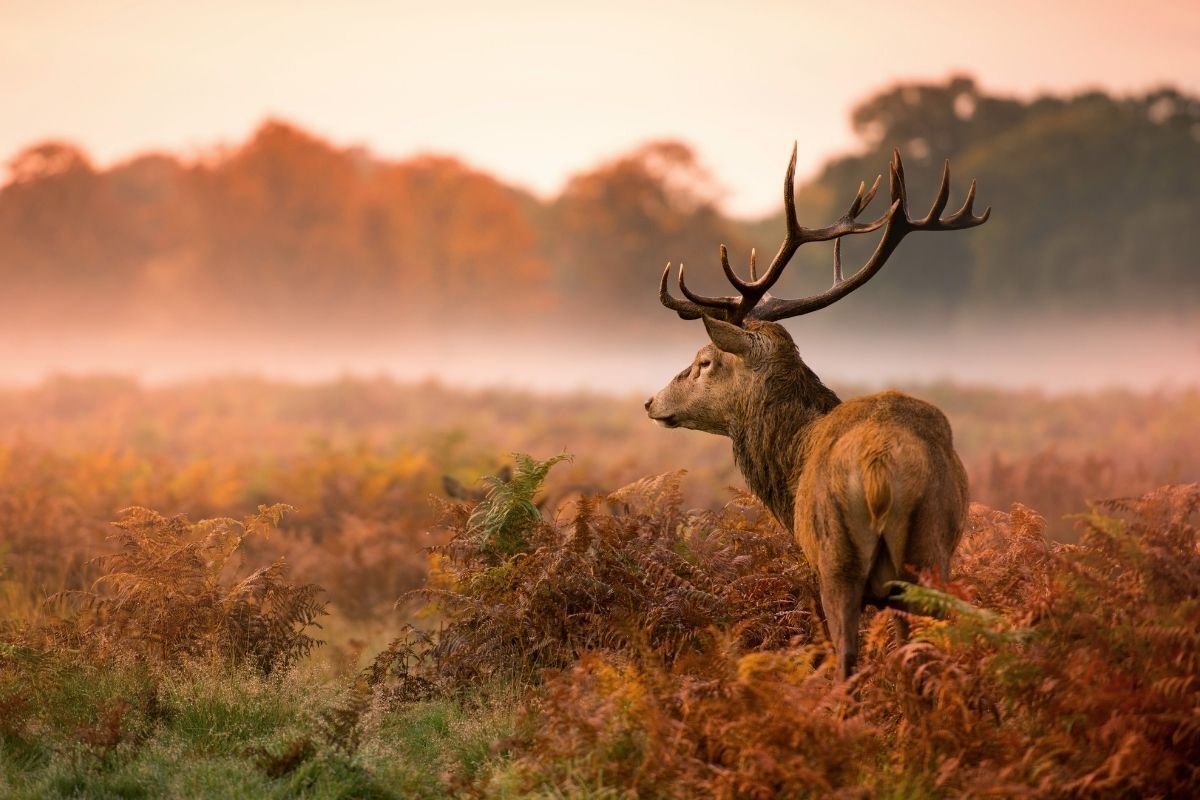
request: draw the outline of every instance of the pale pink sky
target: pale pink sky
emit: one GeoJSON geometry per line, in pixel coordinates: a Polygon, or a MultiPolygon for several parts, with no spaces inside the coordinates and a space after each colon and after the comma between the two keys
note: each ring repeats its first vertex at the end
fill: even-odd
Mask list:
{"type": "Polygon", "coordinates": [[[0,161],[39,138],[62,137],[81,143],[102,165],[152,147],[191,153],[244,138],[266,115],[285,117],[342,145],[363,144],[390,158],[431,150],[451,153],[504,178],[543,193],[556,191],[568,175],[652,137],[678,137],[693,143],[724,188],[726,207],[740,213],[760,213],[777,205],[779,179],[792,139],[800,140],[801,172],[810,172],[828,155],[854,146],[846,114],[855,103],[897,78],[940,79],[958,70],[974,74],[984,89],[1027,96],[1041,90],[1072,91],[1095,86],[1130,93],[1167,83],[1200,93],[1200,4],[1190,0],[967,3],[961,2],[604,2],[338,2],[219,0],[200,2],[0,0],[0,161]]]}

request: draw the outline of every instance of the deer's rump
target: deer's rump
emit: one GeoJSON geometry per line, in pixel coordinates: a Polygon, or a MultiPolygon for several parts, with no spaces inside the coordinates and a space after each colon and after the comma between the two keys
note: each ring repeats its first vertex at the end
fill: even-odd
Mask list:
{"type": "Polygon", "coordinates": [[[796,496],[795,529],[798,543],[823,579],[860,585],[866,602],[878,602],[887,597],[887,581],[912,578],[912,568],[937,567],[948,571],[949,559],[960,538],[967,505],[965,472],[953,449],[949,424],[937,408],[895,391],[844,402],[821,420],[810,447],[796,496]]]}

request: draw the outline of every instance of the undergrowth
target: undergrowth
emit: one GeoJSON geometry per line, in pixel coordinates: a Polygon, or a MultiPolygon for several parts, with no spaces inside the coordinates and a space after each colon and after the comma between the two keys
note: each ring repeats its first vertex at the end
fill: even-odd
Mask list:
{"type": "Polygon", "coordinates": [[[604,498],[582,497],[570,525],[531,516],[519,535],[504,533],[507,553],[497,548],[494,535],[481,535],[481,520],[505,519],[525,501],[507,490],[530,474],[543,474],[551,462],[519,461],[513,482],[497,486],[473,511],[462,504],[446,504],[446,524],[452,534],[448,543],[431,548],[436,559],[428,587],[415,593],[444,624],[427,654],[439,679],[455,687],[498,678],[530,682],[542,669],[569,667],[581,654],[595,649],[652,650],[669,661],[704,650],[715,631],[722,627],[746,649],[777,649],[797,640],[811,641],[818,625],[812,600],[816,595],[815,574],[796,554],[792,540],[749,495],[740,494],[720,512],[683,510],[679,472],[639,481],[604,498]],[[623,510],[615,515],[601,509],[615,504],[623,510]]]}
{"type": "Polygon", "coordinates": [[[533,523],[524,548],[499,561],[477,543],[466,509],[450,509],[451,538],[434,570],[435,587],[425,593],[442,615],[443,628],[426,652],[429,672],[450,687],[500,675],[530,686],[522,718],[525,732],[513,771],[523,776],[525,790],[628,794],[641,797],[914,796],[1175,797],[1200,789],[1200,543],[1196,525],[1200,485],[1165,487],[1140,498],[1101,502],[1079,517],[1079,544],[1050,546],[1042,517],[1021,505],[1006,514],[975,505],[950,581],[904,587],[906,598],[945,619],[888,611],[867,615],[862,671],[846,686],[831,680],[829,645],[813,609],[814,578],[788,538],[750,497],[741,496],[719,513],[684,511],[675,474],[640,482],[616,493],[626,511],[602,516],[586,498],[572,526],[533,523]]]}
{"type": "Polygon", "coordinates": [[[118,550],[101,563],[102,578],[89,593],[60,598],[38,622],[8,623],[0,640],[0,795],[18,797],[120,796],[491,797],[1188,797],[1200,788],[1200,484],[1167,486],[1138,498],[1097,503],[1077,517],[1078,543],[1051,545],[1041,516],[1020,505],[1005,513],[975,505],[949,580],[901,586],[911,607],[937,611],[937,617],[880,610],[864,618],[861,669],[850,683],[837,684],[817,604],[815,578],[789,537],[751,496],[738,495],[721,511],[686,509],[678,473],[645,479],[603,498],[582,497],[573,516],[545,519],[533,499],[553,462],[518,458],[516,474],[476,504],[444,503],[445,532],[432,549],[430,584],[399,604],[417,613],[400,637],[350,673],[324,671],[304,654],[318,645],[309,628],[322,610],[314,587],[289,583],[281,563],[253,569],[231,557],[278,522],[282,507],[265,507],[247,520],[192,523],[142,510],[129,511],[117,525],[118,550]]]}
{"type": "Polygon", "coordinates": [[[285,561],[281,558],[238,578],[234,561],[249,537],[267,537],[290,507],[278,504],[264,507],[241,521],[221,517],[191,524],[184,516],[166,517],[145,508],[128,508],[114,525],[117,551],[98,559],[100,575],[90,591],[65,592],[51,599],[67,607],[60,625],[46,629],[102,659],[128,658],[163,665],[198,660],[237,666],[248,663],[263,674],[295,664],[321,642],[309,634],[327,609],[315,584],[298,585],[289,581],[285,561]]]}

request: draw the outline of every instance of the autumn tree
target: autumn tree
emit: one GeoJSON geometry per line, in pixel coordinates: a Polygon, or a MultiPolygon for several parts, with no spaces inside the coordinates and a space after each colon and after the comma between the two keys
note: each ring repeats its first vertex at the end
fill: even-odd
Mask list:
{"type": "Polygon", "coordinates": [[[142,243],[134,225],[122,214],[103,173],[97,171],[84,151],[66,142],[46,142],[25,149],[9,162],[10,181],[0,192],[0,277],[5,287],[3,305],[7,317],[28,320],[30,316],[48,321],[66,314],[94,321],[99,315],[91,303],[96,296],[110,297],[119,304],[118,289],[129,284],[142,243]]]}
{"type": "Polygon", "coordinates": [[[211,302],[226,306],[230,300],[251,304],[261,313],[301,319],[315,313],[325,316],[359,288],[358,264],[364,259],[354,222],[360,194],[361,178],[351,160],[326,142],[285,123],[268,120],[247,143],[230,154],[198,168],[193,178],[203,215],[204,246],[200,256],[204,264],[205,296],[211,302]]]}
{"type": "MultiPolygon", "coordinates": [[[[743,240],[729,220],[718,210],[716,185],[691,148],[677,141],[651,142],[571,179],[552,209],[553,225],[548,245],[563,294],[591,311],[600,320],[623,326],[638,319],[657,319],[662,312],[652,291],[667,260],[714,265],[720,242],[739,248],[743,240]]],[[[704,288],[706,278],[697,276],[697,286],[704,288]]]]}
{"type": "Polygon", "coordinates": [[[541,313],[554,305],[549,288],[549,267],[539,254],[536,230],[523,211],[518,193],[491,177],[470,169],[454,159],[429,156],[389,165],[374,172],[368,181],[360,224],[360,240],[368,247],[370,270],[378,275],[397,314],[429,322],[440,315],[464,324],[541,313]]]}

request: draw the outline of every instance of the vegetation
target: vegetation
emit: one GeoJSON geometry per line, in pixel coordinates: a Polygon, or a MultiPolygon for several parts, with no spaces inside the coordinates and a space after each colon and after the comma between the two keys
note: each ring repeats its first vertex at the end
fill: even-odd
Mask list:
{"type": "Polygon", "coordinates": [[[232,381],[148,389],[98,378],[0,394],[8,430],[0,440],[0,790],[4,797],[723,797],[1188,796],[1200,789],[1200,485],[1153,486],[1194,476],[1195,398],[1190,395],[1062,399],[930,387],[926,394],[949,409],[983,497],[991,463],[1007,465],[1047,497],[1081,512],[1048,535],[1048,521],[1021,504],[1004,513],[976,503],[949,582],[907,586],[907,598],[945,618],[906,615],[911,638],[899,639],[899,611],[872,612],[864,622],[861,673],[848,685],[835,684],[812,573],[793,543],[751,496],[723,489],[726,453],[624,417],[624,404],[602,397],[547,398],[356,382],[310,387],[232,381]],[[496,469],[498,454],[518,438],[553,452],[564,439],[588,445],[572,461],[517,458],[510,481],[493,481],[480,502],[427,502],[445,472],[465,478],[496,469]],[[553,499],[581,481],[610,481],[608,495],[544,503],[543,478],[553,499]],[[1135,497],[1089,504],[1069,493],[1087,479],[1135,497]],[[1025,418],[1044,426],[1042,442],[1018,440],[1010,426],[1025,418]],[[671,453],[646,452],[646,438],[672,436],[671,453]],[[636,478],[687,461],[697,471],[636,478]],[[1080,472],[1085,458],[1111,467],[1080,472]]]}
{"type": "Polygon", "coordinates": [[[71,619],[79,643],[102,658],[131,647],[136,657],[168,664],[195,659],[233,666],[249,664],[266,676],[277,668],[287,669],[320,642],[307,632],[326,611],[315,584],[297,586],[287,581],[285,560],[279,559],[226,586],[223,579],[232,559],[248,536],[264,535],[282,518],[286,506],[260,506],[258,513],[241,522],[220,518],[191,525],[182,515],[169,519],[143,508],[126,509],[115,524],[117,551],[98,560],[101,574],[91,591],[77,593],[78,607],[71,619]]]}
{"type": "MultiPolygon", "coordinates": [[[[598,514],[586,500],[570,526],[527,518],[524,544],[502,555],[471,520],[519,509],[522,499],[496,490],[475,509],[451,505],[448,540],[428,591],[444,623],[436,635],[405,633],[356,675],[319,674],[313,665],[268,674],[226,661],[162,660],[161,642],[141,635],[119,640],[76,615],[8,626],[0,646],[1,788],[11,797],[160,794],[340,797],[543,796],[745,797],[825,796],[1186,796],[1200,786],[1197,670],[1200,665],[1200,485],[1165,487],[1136,500],[1105,502],[1082,517],[1078,545],[1049,546],[1040,517],[1019,505],[1008,515],[977,506],[950,583],[908,587],[909,599],[938,608],[948,620],[906,614],[915,634],[904,642],[893,636],[898,611],[879,612],[868,619],[864,669],[849,685],[830,682],[831,650],[814,615],[812,574],[777,526],[746,496],[718,513],[683,510],[677,474],[635,483],[615,495],[625,508],[615,515],[598,514]]],[[[170,565],[152,560],[109,559],[107,575],[127,587],[154,587],[170,565]]],[[[140,511],[141,539],[189,541],[196,529],[228,528],[222,521],[190,526],[140,511]]],[[[170,612],[182,618],[208,615],[209,597],[178,597],[170,612]]],[[[552,463],[523,460],[515,481],[533,480],[552,463]]]]}
{"type": "MultiPolygon", "coordinates": [[[[52,316],[58,333],[102,329],[158,335],[285,332],[291,344],[302,338],[375,341],[380,331],[417,331],[446,316],[484,331],[519,318],[544,331],[561,319],[613,336],[617,329],[636,335],[670,325],[651,291],[665,259],[714,265],[719,242],[741,257],[754,244],[765,254],[778,246],[780,220],[738,221],[721,213],[715,182],[686,143],[651,142],[574,176],[556,198],[537,199],[450,158],[427,156],[396,162],[332,144],[281,120],[269,120],[244,142],[190,161],[158,152],[101,170],[70,142],[38,142],[13,157],[0,196],[0,321],[14,333],[36,329],[52,316]]],[[[908,247],[858,301],[827,316],[820,325],[876,324],[897,308],[911,325],[926,317],[944,326],[990,313],[1003,322],[1024,314],[1109,317],[1150,310],[1190,315],[1200,298],[1196,267],[1198,199],[1190,178],[1200,171],[1200,99],[1167,88],[1124,99],[1100,93],[1023,100],[986,94],[966,77],[935,84],[900,83],[866,99],[852,114],[862,152],[833,160],[798,193],[801,221],[827,225],[846,208],[849,188],[881,172],[893,146],[903,150],[913,196],[930,196],[944,157],[980,181],[980,200],[999,209],[991,223],[970,237],[933,237],[908,247]]],[[[785,278],[780,294],[800,293],[827,279],[828,250],[800,257],[806,267],[785,278]]],[[[695,273],[696,289],[720,289],[718,270],[695,273]]],[[[859,243],[848,243],[848,261],[859,261],[859,243]]],[[[787,141],[779,143],[780,170],[785,165],[787,141]]]]}
{"type": "MultiPolygon", "coordinates": [[[[392,618],[395,599],[424,585],[429,565],[425,547],[443,542],[428,497],[441,493],[441,477],[449,473],[472,485],[504,464],[507,453],[521,449],[554,454],[568,444],[578,455],[549,473],[544,511],[550,518],[583,485],[604,493],[647,476],[688,466],[688,480],[681,485],[685,506],[718,511],[729,497],[725,487],[742,485],[724,439],[657,428],[648,423],[638,400],[586,395],[544,396],[502,391],[471,392],[362,379],[308,386],[245,379],[227,379],[150,388],[115,378],[56,378],[30,390],[0,390],[0,614],[35,615],[40,598],[66,591],[89,591],[98,575],[95,556],[116,551],[109,522],[128,507],[154,508],[166,517],[239,518],[261,505],[285,501],[297,508],[286,516],[277,535],[244,538],[232,560],[265,566],[285,556],[294,582],[322,585],[335,616],[360,625],[343,639],[384,636],[377,626],[392,618]]],[[[1139,395],[1120,392],[1056,397],[935,385],[912,390],[947,411],[970,476],[973,499],[999,509],[1021,500],[1042,511],[1054,539],[1074,539],[1074,525],[1063,516],[1084,509],[1089,499],[1143,493],[1161,484],[1189,481],[1200,474],[1200,395],[1193,391],[1139,395]]]]}
{"type": "Polygon", "coordinates": [[[128,666],[88,662],[68,653],[6,644],[0,648],[0,702],[5,712],[0,722],[0,794],[7,798],[94,797],[179,797],[440,798],[454,795],[453,781],[469,782],[497,758],[492,748],[514,731],[516,709],[511,694],[497,693],[482,706],[444,698],[390,709],[374,708],[360,721],[361,704],[348,704],[342,682],[304,668],[266,679],[247,671],[219,671],[200,664],[161,675],[128,666]]]}
{"type": "MultiPolygon", "coordinates": [[[[53,378],[28,389],[0,388],[0,797],[613,798],[1200,797],[1200,391],[1189,389],[1058,396],[937,384],[909,388],[948,413],[976,501],[949,579],[897,586],[911,606],[937,613],[868,612],[858,674],[836,683],[812,571],[792,541],[742,487],[724,439],[651,428],[638,400],[583,394],[553,396],[352,379],[304,386],[247,377],[148,387],[124,378],[53,378]],[[437,496],[446,475],[484,489],[464,504],[437,496]]],[[[571,178],[557,197],[537,198],[447,157],[422,156],[395,163],[269,119],[245,142],[189,160],[151,153],[102,170],[70,142],[39,142],[13,157],[0,199],[0,343],[87,340],[252,345],[282,340],[308,355],[436,331],[458,345],[483,329],[497,347],[553,333],[643,341],[682,333],[652,291],[665,258],[712,264],[720,241],[738,253],[777,246],[780,219],[735,220],[722,213],[715,181],[685,143],[650,142],[571,178]]],[[[796,194],[802,220],[828,224],[899,145],[913,195],[928,195],[947,156],[998,211],[974,236],[917,241],[870,288],[816,322],[837,333],[904,322],[918,340],[928,319],[941,339],[983,321],[1007,332],[1027,318],[1164,319],[1186,336],[1199,299],[1200,99],[1166,88],[1140,96],[996,97],[957,77],[885,88],[853,112],[862,150],[831,161],[796,194]]],[[[824,251],[784,278],[780,295],[805,293],[829,275],[824,251]]],[[[699,270],[695,289],[717,289],[718,270],[699,270]]]]}
{"type": "Polygon", "coordinates": [[[772,797],[777,796],[1188,796],[1197,789],[1196,667],[1198,562],[1196,517],[1200,488],[1195,485],[1163,488],[1138,500],[1103,504],[1084,517],[1084,534],[1078,546],[1047,547],[1038,516],[1020,506],[1010,515],[976,508],[954,579],[948,586],[910,589],[910,596],[952,612],[947,622],[914,616],[915,636],[901,644],[891,634],[895,612],[881,612],[867,622],[868,653],[862,674],[849,686],[831,686],[828,644],[795,636],[785,647],[747,646],[733,628],[717,625],[697,637],[685,657],[646,644],[588,651],[567,671],[550,676],[528,711],[536,723],[518,763],[534,786],[634,790],[638,796],[772,797]]]}

